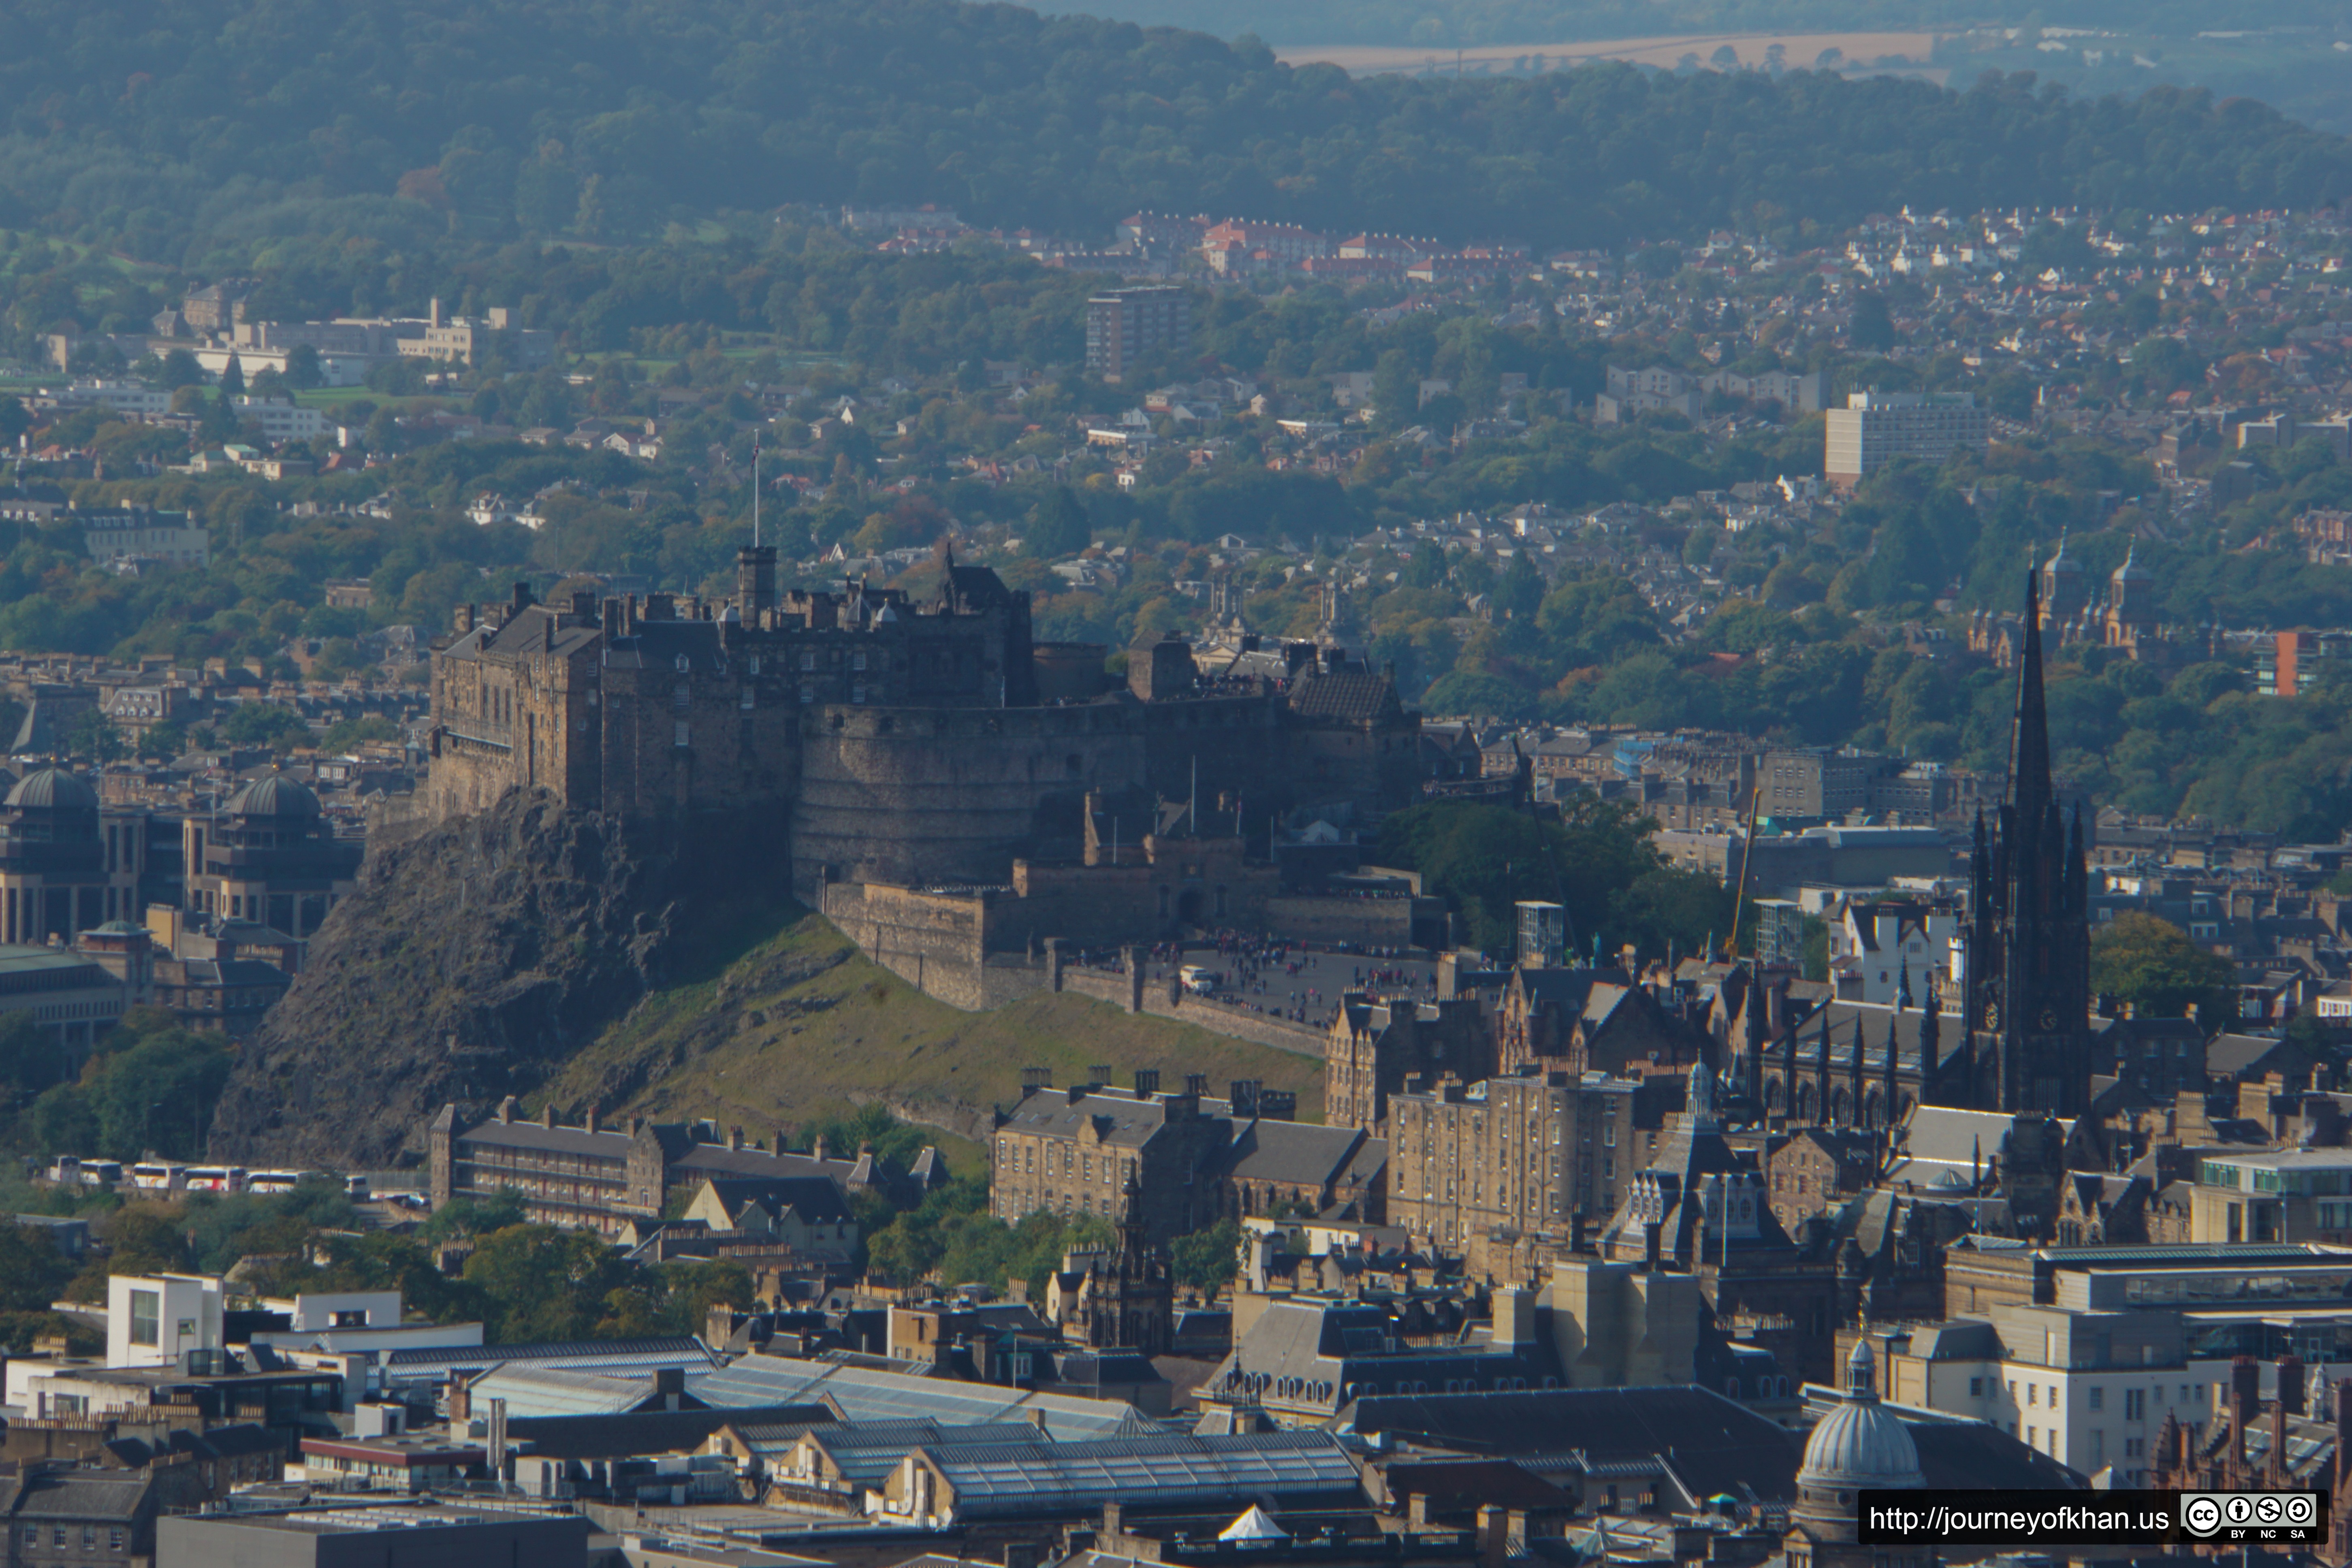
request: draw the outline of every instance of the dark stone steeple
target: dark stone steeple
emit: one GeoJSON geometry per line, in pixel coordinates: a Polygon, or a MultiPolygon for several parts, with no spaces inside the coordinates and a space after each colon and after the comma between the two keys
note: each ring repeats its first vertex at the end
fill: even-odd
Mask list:
{"type": "Polygon", "coordinates": [[[1968,1046],[1960,1080],[1947,1084],[1946,1099],[1981,1109],[2076,1116],[2088,1099],[2090,1067],[2086,847],[2078,805],[2070,828],[2061,813],[2052,775],[2036,583],[2029,574],[2027,611],[2005,796],[1989,837],[1979,822],[1972,871],[1968,990],[1963,1001],[1968,1046]]]}

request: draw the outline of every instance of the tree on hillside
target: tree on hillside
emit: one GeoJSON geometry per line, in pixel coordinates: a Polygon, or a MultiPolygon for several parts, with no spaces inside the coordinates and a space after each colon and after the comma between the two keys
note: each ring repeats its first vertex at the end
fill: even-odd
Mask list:
{"type": "Polygon", "coordinates": [[[2129,1003],[2144,1016],[2180,1016],[2190,1008],[2209,1029],[2233,1022],[2238,1016],[2236,967],[2226,959],[2198,947],[2182,929],[2153,914],[2127,910],[2100,930],[2092,942],[2091,982],[2095,992],[2129,1003]]]}
{"type": "Polygon", "coordinates": [[[236,744],[267,746],[280,751],[310,742],[310,731],[299,713],[280,704],[260,701],[248,701],[239,704],[217,728],[222,740],[236,744]]]}
{"type": "Polygon", "coordinates": [[[0,1224],[0,1348],[16,1354],[30,1352],[36,1337],[63,1331],[66,1320],[48,1310],[75,1272],[46,1230],[12,1222],[0,1224]]]}
{"type": "Polygon", "coordinates": [[[1042,561],[1055,559],[1084,551],[1091,542],[1091,526],[1084,506],[1068,486],[1056,485],[1032,511],[1023,543],[1027,553],[1042,561]]]}

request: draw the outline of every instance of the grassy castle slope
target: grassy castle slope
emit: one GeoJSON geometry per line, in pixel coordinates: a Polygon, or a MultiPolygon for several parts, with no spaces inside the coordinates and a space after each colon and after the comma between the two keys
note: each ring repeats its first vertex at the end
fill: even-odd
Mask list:
{"type": "Polygon", "coordinates": [[[992,1108],[1015,1100],[1024,1067],[1050,1068],[1058,1085],[1077,1081],[1090,1065],[1108,1064],[1120,1083],[1137,1068],[1159,1068],[1170,1082],[1188,1072],[1205,1073],[1219,1094],[1233,1079],[1253,1078],[1299,1095],[1302,1117],[1320,1119],[1320,1063],[1311,1058],[1126,1012],[1076,994],[1040,994],[987,1014],[962,1013],[924,995],[865,957],[828,921],[795,904],[741,915],[729,942],[703,945],[688,965],[554,1072],[533,1106],[551,1100],[568,1120],[598,1104],[607,1117],[637,1113],[666,1120],[709,1117],[759,1137],[879,1101],[904,1119],[940,1130],[940,1147],[959,1172],[974,1170],[992,1108]]]}

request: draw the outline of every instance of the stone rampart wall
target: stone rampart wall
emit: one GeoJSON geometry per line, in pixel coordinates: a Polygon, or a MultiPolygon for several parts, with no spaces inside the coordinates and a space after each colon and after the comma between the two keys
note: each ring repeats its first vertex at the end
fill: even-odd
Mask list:
{"type": "Polygon", "coordinates": [[[1268,899],[1265,910],[1266,928],[1278,936],[1297,941],[1321,942],[1349,942],[1366,946],[1400,947],[1412,945],[1416,904],[1425,906],[1433,900],[1305,896],[1286,896],[1268,899]]]}
{"type": "Polygon", "coordinates": [[[1191,997],[1171,1001],[1168,983],[1148,979],[1140,988],[1140,1007],[1135,1006],[1137,990],[1129,973],[1064,967],[1056,989],[1092,996],[1129,1010],[1194,1026],[1213,1033],[1319,1058],[1325,1054],[1326,1039],[1321,1029],[1191,997]]]}

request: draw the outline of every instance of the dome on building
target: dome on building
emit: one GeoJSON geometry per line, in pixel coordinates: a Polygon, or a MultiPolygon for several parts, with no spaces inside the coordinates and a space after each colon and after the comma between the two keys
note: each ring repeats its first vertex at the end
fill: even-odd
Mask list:
{"type": "Polygon", "coordinates": [[[2066,536],[2063,533],[2056,553],[2045,564],[2045,571],[2053,574],[2079,574],[2083,569],[2080,563],[2067,553],[2066,536]]]}
{"type": "Polygon", "coordinates": [[[29,773],[7,794],[5,804],[9,808],[96,811],[100,802],[89,784],[64,768],[43,767],[29,773]]]}
{"type": "Polygon", "coordinates": [[[274,773],[240,787],[226,802],[224,809],[233,816],[274,817],[285,819],[313,819],[321,815],[321,806],[315,794],[300,783],[281,773],[274,773]]]}
{"type": "Polygon", "coordinates": [[[2118,584],[2132,581],[2145,581],[2152,579],[2153,574],[2147,568],[2137,566],[2136,559],[2136,545],[2127,553],[2126,562],[2114,572],[2111,580],[2118,584]]]}
{"type": "Polygon", "coordinates": [[[1917,1488],[1925,1485],[1915,1444],[1900,1419],[1881,1406],[1874,1387],[1874,1358],[1867,1341],[1858,1342],[1848,1363],[1847,1390],[1843,1402],[1822,1418],[1808,1439],[1799,1477],[1800,1487],[1848,1490],[1867,1488],[1917,1488]]]}

